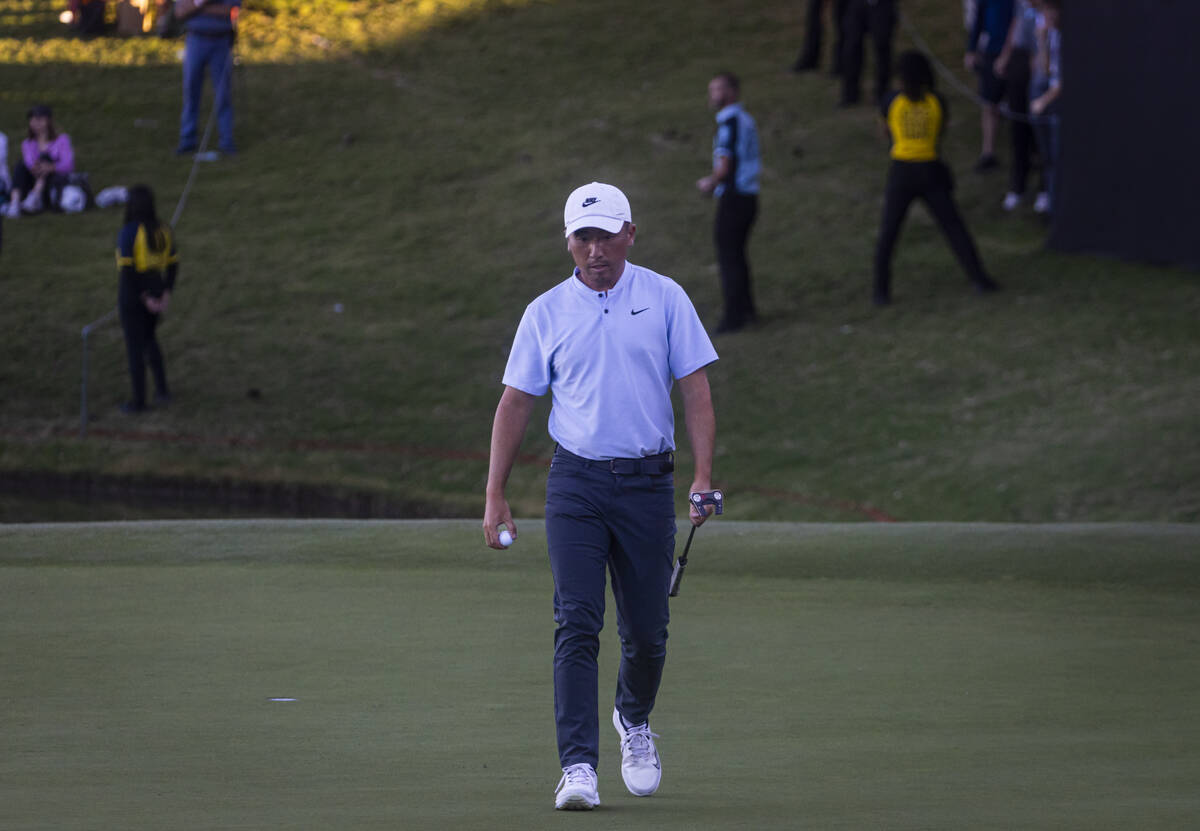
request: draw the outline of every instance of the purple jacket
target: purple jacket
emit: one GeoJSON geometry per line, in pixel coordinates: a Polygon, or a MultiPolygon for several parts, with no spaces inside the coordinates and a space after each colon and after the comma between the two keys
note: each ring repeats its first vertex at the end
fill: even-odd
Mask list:
{"type": "MultiPolygon", "coordinates": [[[[55,168],[58,173],[65,174],[74,172],[74,155],[69,136],[65,133],[59,133],[55,139],[48,145],[45,151],[55,162],[55,168]]],[[[38,143],[36,139],[25,139],[22,143],[22,154],[25,165],[31,170],[38,161],[42,152],[38,148],[38,143]]]]}

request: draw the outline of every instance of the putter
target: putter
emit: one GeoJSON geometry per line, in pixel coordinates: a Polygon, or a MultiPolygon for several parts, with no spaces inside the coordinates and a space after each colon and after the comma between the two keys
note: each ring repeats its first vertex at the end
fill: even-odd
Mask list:
{"type": "MultiPolygon", "coordinates": [[[[696,530],[698,526],[692,525],[690,532],[683,551],[675,563],[671,577],[669,592],[669,597],[674,597],[678,595],[683,573],[686,567],[689,549],[696,530]]],[[[719,515],[723,513],[723,492],[719,490],[699,492],[692,493],[689,498],[692,505],[696,507],[698,512],[703,512],[704,505],[714,505],[714,515],[719,515]]]]}

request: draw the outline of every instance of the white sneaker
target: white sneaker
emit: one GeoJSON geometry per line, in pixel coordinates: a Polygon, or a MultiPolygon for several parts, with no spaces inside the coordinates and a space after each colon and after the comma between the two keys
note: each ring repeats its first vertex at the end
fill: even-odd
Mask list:
{"type": "Polygon", "coordinates": [[[43,199],[41,191],[33,191],[26,196],[21,204],[21,209],[28,213],[36,213],[41,211],[43,206],[43,199]]]}
{"type": "Polygon", "coordinates": [[[661,762],[654,740],[658,736],[650,731],[647,723],[626,727],[618,710],[614,709],[613,716],[613,723],[620,737],[620,747],[622,755],[622,777],[629,792],[636,796],[649,796],[658,789],[661,779],[661,762]]]}
{"type": "Polygon", "coordinates": [[[1034,212],[1038,214],[1044,214],[1049,212],[1051,208],[1050,197],[1048,193],[1044,191],[1037,194],[1033,207],[1034,212]]]}
{"type": "Polygon", "coordinates": [[[580,763],[563,768],[563,775],[556,789],[555,809],[560,810],[591,810],[600,805],[597,787],[597,775],[591,764],[580,763]]]}
{"type": "Polygon", "coordinates": [[[20,206],[18,202],[14,200],[7,203],[2,207],[0,207],[0,214],[7,218],[14,219],[20,217],[20,206]]]}
{"type": "Polygon", "coordinates": [[[1005,196],[1003,200],[1002,207],[1005,212],[1010,212],[1017,208],[1020,203],[1022,197],[1018,194],[1010,191],[1005,196]]]}

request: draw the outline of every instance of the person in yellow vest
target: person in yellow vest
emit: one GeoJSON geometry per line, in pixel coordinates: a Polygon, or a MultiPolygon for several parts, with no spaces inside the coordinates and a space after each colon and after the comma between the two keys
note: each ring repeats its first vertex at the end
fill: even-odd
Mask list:
{"type": "Polygon", "coordinates": [[[134,414],[146,411],[145,367],[149,364],[156,388],[155,405],[167,406],[170,396],[162,354],[156,335],[156,329],[162,315],[168,308],[178,269],[179,259],[170,227],[157,219],[153,191],[143,184],[129,187],[124,224],[118,236],[116,256],[120,276],[118,308],[125,339],[133,396],[121,409],[125,413],[134,414]]]}
{"type": "Polygon", "coordinates": [[[890,165],[885,192],[883,213],[875,255],[873,301],[880,307],[891,303],[891,260],[907,211],[914,200],[921,199],[941,228],[952,250],[979,293],[993,292],[999,288],[984,270],[975,245],[953,198],[953,179],[950,169],[940,158],[940,140],[944,134],[948,117],[946,102],[935,90],[932,68],[927,58],[918,51],[907,51],[898,58],[897,67],[901,88],[882,101],[882,111],[890,144],[890,165]]]}

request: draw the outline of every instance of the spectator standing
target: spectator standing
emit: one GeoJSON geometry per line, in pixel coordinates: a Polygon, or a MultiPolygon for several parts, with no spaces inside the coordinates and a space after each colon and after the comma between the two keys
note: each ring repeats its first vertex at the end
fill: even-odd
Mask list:
{"type": "Polygon", "coordinates": [[[186,33],[183,75],[183,101],[179,143],[175,153],[182,155],[193,153],[197,148],[197,132],[200,102],[206,69],[214,91],[220,151],[226,154],[235,154],[237,150],[233,137],[234,115],[232,96],[232,53],[237,15],[241,5],[241,0],[177,0],[176,15],[184,21],[186,33]]]}
{"type": "Polygon", "coordinates": [[[986,103],[981,112],[982,149],[976,168],[977,172],[991,171],[999,166],[995,153],[997,135],[1001,120],[999,104],[1005,93],[1005,81],[996,74],[994,66],[996,60],[1004,49],[1014,16],[1014,0],[978,0],[973,23],[968,36],[964,65],[979,75],[978,88],[980,96],[986,103]]]}
{"type": "Polygon", "coordinates": [[[8,156],[7,136],[0,132],[0,207],[0,243],[0,250],[2,250],[3,234],[3,217],[7,213],[8,201],[8,196],[11,189],[11,182],[7,160],[8,156]]]}
{"type": "Polygon", "coordinates": [[[1036,30],[1038,14],[1036,0],[1017,0],[1013,19],[1004,47],[994,63],[994,74],[1004,79],[1008,108],[1011,115],[1010,128],[1012,156],[1009,186],[1002,203],[1004,211],[1013,211],[1024,198],[1031,169],[1035,139],[1033,127],[1029,119],[1029,92],[1031,77],[1032,54],[1036,43],[1036,30]]]}
{"type": "Polygon", "coordinates": [[[104,33],[107,8],[106,0],[70,0],[68,6],[72,14],[72,25],[82,34],[87,36],[98,35],[104,33]]]}
{"type": "MultiPolygon", "coordinates": [[[[502,381],[505,387],[494,417],[483,529],[487,545],[501,550],[500,526],[517,535],[504,489],[538,396],[552,392],[549,432],[557,443],[546,485],[545,526],[554,587],[555,646],[554,653],[555,722],[562,775],[555,800],[556,809],[589,810],[599,805],[596,771],[599,753],[598,666],[599,635],[604,621],[606,572],[610,572],[622,649],[612,719],[621,744],[623,780],[632,795],[648,796],[657,790],[663,770],[648,723],[664,669],[669,615],[668,596],[675,539],[673,382],[678,381],[694,463],[693,492],[710,490],[715,421],[705,367],[718,357],[687,295],[675,281],[626,260],[636,232],[627,198],[616,187],[594,182],[572,191],[563,210],[567,247],[576,267],[569,278],[528,304],[517,330],[502,381]]],[[[692,507],[691,522],[698,527],[710,513],[692,507]]]]}
{"type": "Polygon", "coordinates": [[[1058,162],[1060,150],[1058,117],[1061,88],[1061,72],[1060,59],[1061,47],[1060,20],[1062,0],[1042,0],[1043,10],[1038,22],[1036,33],[1036,51],[1033,62],[1029,95],[1031,116],[1034,120],[1034,129],[1042,159],[1045,190],[1038,194],[1034,207],[1035,212],[1047,215],[1053,213],[1056,197],[1058,162]]]}
{"type": "Polygon", "coordinates": [[[907,51],[900,56],[897,67],[902,89],[886,99],[882,109],[890,142],[891,163],[885,191],[883,212],[875,256],[873,300],[876,305],[885,306],[891,303],[891,259],[908,209],[915,199],[923,200],[940,227],[963,268],[980,293],[995,291],[998,287],[983,269],[976,247],[954,201],[952,174],[940,157],[940,143],[949,117],[945,100],[935,92],[932,68],[927,58],[918,51],[907,51]]]}
{"type": "Polygon", "coordinates": [[[133,397],[120,408],[124,413],[135,414],[147,410],[145,375],[146,365],[150,367],[156,389],[155,402],[159,407],[169,404],[170,396],[162,353],[155,332],[162,316],[168,309],[178,269],[178,256],[171,229],[157,218],[153,191],[145,185],[134,185],[129,189],[124,223],[118,236],[116,257],[119,274],[118,309],[125,340],[133,397]]]}
{"type": "Polygon", "coordinates": [[[717,334],[736,331],[758,320],[751,289],[751,276],[747,253],[749,236],[758,213],[759,177],[761,162],[757,128],[754,120],[740,105],[740,80],[731,72],[722,72],[711,80],[708,87],[709,108],[716,110],[717,133],[714,139],[712,173],[698,180],[697,187],[702,193],[715,195],[717,204],[714,226],[714,237],[721,277],[724,303],[723,316],[716,330],[717,334]]]}
{"type": "Polygon", "coordinates": [[[36,214],[47,208],[56,206],[56,200],[75,168],[74,152],[69,135],[56,129],[51,108],[45,105],[36,105],[27,112],[28,126],[27,136],[21,146],[21,157],[13,172],[12,188],[5,215],[14,219],[23,213],[36,214]]]}
{"type": "Polygon", "coordinates": [[[823,11],[827,6],[831,7],[831,15],[835,32],[831,70],[832,75],[837,76],[841,74],[841,64],[844,47],[844,37],[843,20],[848,0],[807,0],[805,37],[801,53],[791,68],[793,72],[813,71],[819,67],[823,30],[823,11]]]}
{"type": "Polygon", "coordinates": [[[869,31],[873,43],[876,74],[875,93],[875,103],[881,103],[891,86],[892,40],[897,19],[897,0],[848,0],[843,20],[844,40],[844,50],[841,65],[843,83],[840,106],[853,106],[859,102],[861,93],[861,76],[864,57],[864,38],[869,31]]]}

